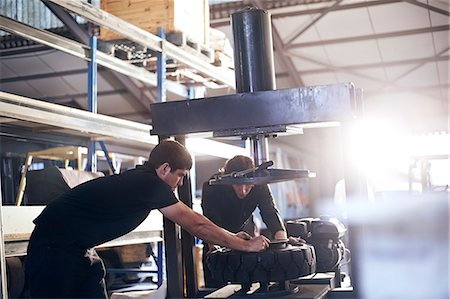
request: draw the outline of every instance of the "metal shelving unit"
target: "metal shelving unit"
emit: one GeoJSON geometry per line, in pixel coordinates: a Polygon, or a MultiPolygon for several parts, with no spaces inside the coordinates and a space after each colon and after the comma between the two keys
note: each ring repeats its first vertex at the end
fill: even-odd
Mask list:
{"type": "MultiPolygon", "coordinates": [[[[0,92],[0,116],[6,122],[25,127],[31,127],[39,125],[45,125],[69,136],[87,138],[94,141],[103,141],[114,146],[127,147],[148,151],[149,146],[156,145],[158,141],[157,137],[149,135],[153,126],[108,116],[96,114],[94,108],[96,104],[96,80],[95,75],[90,77],[88,87],[90,112],[66,107],[4,92],[0,92]]],[[[136,43],[159,53],[161,57],[166,57],[172,59],[218,84],[234,88],[234,72],[229,69],[217,67],[178,47],[157,36],[145,31],[85,2],[74,0],[50,0],[48,1],[97,25],[105,27],[122,35],[136,43]]],[[[158,68],[156,74],[117,58],[98,51],[86,45],[50,32],[33,27],[0,15],[0,29],[21,37],[75,56],[89,62],[91,72],[96,72],[96,64],[157,87],[162,93],[166,90],[183,97],[188,98],[190,93],[188,87],[173,81],[165,80],[164,71],[158,68]]],[[[2,298],[8,298],[6,284],[5,243],[2,218],[0,218],[0,256],[2,283],[2,298]]],[[[245,154],[245,150],[240,148],[226,145],[229,155],[240,154],[245,154]]],[[[205,153],[206,145],[198,145],[194,152],[205,153]]],[[[204,139],[204,143],[220,147],[220,142],[204,139]]],[[[2,206],[0,200],[0,217],[2,213],[2,206]]]]}

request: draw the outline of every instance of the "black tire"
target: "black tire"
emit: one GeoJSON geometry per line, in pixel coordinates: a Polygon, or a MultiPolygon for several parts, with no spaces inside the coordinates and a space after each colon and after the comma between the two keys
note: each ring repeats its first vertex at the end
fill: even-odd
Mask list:
{"type": "Polygon", "coordinates": [[[241,283],[266,282],[277,282],[289,280],[315,273],[316,269],[316,260],[314,247],[307,244],[299,246],[286,245],[286,247],[281,249],[271,249],[261,252],[252,253],[235,251],[227,249],[219,249],[210,253],[206,261],[214,279],[222,282],[241,283]]]}

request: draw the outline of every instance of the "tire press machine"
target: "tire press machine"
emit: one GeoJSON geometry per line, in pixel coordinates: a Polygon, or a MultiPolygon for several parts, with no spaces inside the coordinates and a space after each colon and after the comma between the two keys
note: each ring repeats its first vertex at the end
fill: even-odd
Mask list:
{"type": "MultiPolygon", "coordinates": [[[[362,116],[362,92],[351,83],[293,88],[276,90],[270,14],[263,10],[251,8],[232,14],[236,84],[236,94],[199,99],[157,103],[151,105],[153,124],[152,135],[158,135],[160,140],[172,137],[184,144],[186,134],[212,132],[212,137],[232,137],[250,140],[252,153],[256,166],[268,161],[268,139],[289,130],[290,126],[303,125],[323,127],[339,125],[343,136],[343,152],[346,194],[348,200],[368,197],[364,177],[349,163],[345,163],[349,158],[348,142],[351,138],[350,130],[354,121],[362,116]]],[[[193,255],[194,237],[165,218],[164,227],[168,298],[197,298],[199,294],[195,276],[193,255]]],[[[213,183],[232,184],[250,182],[256,184],[264,184],[309,177],[312,175],[308,170],[266,169],[258,174],[253,173],[251,178],[245,175],[222,180],[218,178],[213,183]]],[[[358,265],[351,264],[352,289],[339,298],[358,298],[358,265]]],[[[326,295],[322,289],[317,294],[304,293],[301,286],[299,292],[284,294],[288,298],[332,298],[331,291],[326,295]]],[[[189,181],[178,189],[180,200],[192,208],[192,198],[189,181]]],[[[244,298],[251,298],[252,294],[218,292],[205,298],[240,298],[241,294],[244,298]]],[[[357,254],[352,248],[352,235],[358,229],[349,225],[349,243],[353,260],[357,254]]],[[[262,293],[267,298],[272,297],[271,293],[262,293]]],[[[261,293],[255,292],[255,296],[261,297],[261,293]]]]}

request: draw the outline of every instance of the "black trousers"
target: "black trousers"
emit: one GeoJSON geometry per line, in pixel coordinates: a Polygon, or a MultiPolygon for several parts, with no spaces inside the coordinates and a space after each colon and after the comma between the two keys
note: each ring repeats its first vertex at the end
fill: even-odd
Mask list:
{"type": "Polygon", "coordinates": [[[46,232],[36,228],[30,239],[25,265],[25,269],[27,276],[27,282],[31,299],[32,298],[108,298],[104,281],[105,273],[105,268],[101,259],[99,258],[94,249],[84,249],[78,246],[71,241],[64,238],[49,237],[46,232]]]}

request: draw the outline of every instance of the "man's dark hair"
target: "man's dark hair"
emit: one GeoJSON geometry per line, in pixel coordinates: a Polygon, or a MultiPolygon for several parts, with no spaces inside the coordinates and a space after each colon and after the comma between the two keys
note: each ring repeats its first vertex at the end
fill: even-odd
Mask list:
{"type": "Polygon", "coordinates": [[[153,149],[150,154],[148,162],[150,164],[155,168],[157,168],[161,165],[167,162],[171,168],[171,173],[179,169],[185,169],[190,170],[192,166],[192,158],[190,154],[184,146],[180,143],[176,141],[172,140],[163,140],[157,145],[153,149]]]}
{"type": "Polygon", "coordinates": [[[224,166],[221,170],[221,172],[225,174],[229,174],[233,172],[237,172],[245,170],[252,168],[254,168],[254,163],[252,158],[245,156],[241,155],[237,155],[232,158],[226,161],[224,166]]]}

